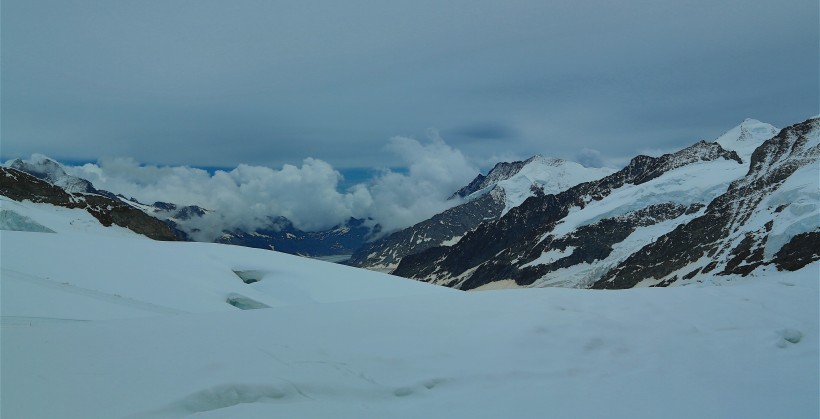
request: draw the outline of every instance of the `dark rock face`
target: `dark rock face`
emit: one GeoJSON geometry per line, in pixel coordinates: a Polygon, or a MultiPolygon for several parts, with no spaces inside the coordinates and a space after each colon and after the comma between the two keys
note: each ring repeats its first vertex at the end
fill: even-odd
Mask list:
{"type": "Polygon", "coordinates": [[[449,199],[463,198],[482,189],[487,186],[487,177],[482,174],[480,174],[466,186],[460,189],[453,194],[449,199]]]}
{"type": "Polygon", "coordinates": [[[655,204],[620,216],[603,219],[593,224],[581,227],[571,234],[557,239],[549,236],[535,247],[523,260],[534,260],[544,253],[553,250],[565,251],[572,248],[570,255],[546,264],[541,264],[530,267],[523,267],[513,273],[513,277],[518,285],[530,285],[536,280],[551,272],[581,264],[590,264],[607,259],[611,254],[615,245],[623,241],[638,228],[652,225],[698,211],[702,207],[701,203],[686,206],[674,203],[655,204]]]}
{"type": "Polygon", "coordinates": [[[0,194],[17,201],[27,200],[37,203],[47,203],[68,208],[80,208],[87,211],[105,226],[117,225],[147,236],[153,239],[172,241],[181,239],[171,226],[138,210],[123,202],[105,195],[89,193],[71,193],[60,187],[22,171],[12,168],[0,167],[0,194]]]}
{"type": "Polygon", "coordinates": [[[795,271],[800,269],[812,262],[820,260],[820,232],[813,231],[796,235],[776,253],[771,262],[776,266],[778,270],[795,271]]]}
{"type": "MultiPolygon", "coordinates": [[[[178,221],[184,221],[203,216],[208,213],[204,208],[194,205],[185,206],[181,207],[176,204],[158,201],[153,204],[149,205],[156,210],[156,214],[161,216],[161,218],[170,219],[178,221]]],[[[130,200],[137,203],[139,202],[132,197],[130,200]]]]}
{"type": "MultiPolygon", "coordinates": [[[[152,206],[158,210],[162,211],[169,212],[177,211],[178,207],[176,204],[166,202],[156,201],[152,206]]],[[[131,200],[136,202],[135,198],[131,198],[131,200]]]]}
{"type": "Polygon", "coordinates": [[[173,218],[180,220],[189,220],[193,218],[200,217],[204,216],[207,211],[199,206],[193,205],[181,207],[174,215],[173,218]]]}
{"type": "Polygon", "coordinates": [[[607,273],[593,288],[610,289],[629,288],[647,279],[670,282],[675,272],[684,271],[716,272],[720,274],[733,274],[746,275],[761,265],[773,263],[780,269],[796,270],[817,259],[818,239],[817,229],[796,235],[768,261],[765,256],[765,249],[774,221],[785,207],[767,208],[761,204],[794,172],[807,165],[816,165],[820,154],[820,145],[808,143],[808,138],[820,128],[820,120],[814,119],[785,129],[756,149],[752,156],[749,172],[746,176],[732,183],[727,192],[712,201],[703,215],[679,227],[632,255],[619,266],[607,273]],[[762,218],[768,216],[766,223],[747,224],[752,217],[762,218]]]}
{"type": "Polygon", "coordinates": [[[405,257],[396,269],[394,274],[465,289],[471,289],[497,280],[512,279],[521,284],[530,284],[543,272],[577,260],[595,260],[611,252],[612,240],[616,240],[643,223],[660,220],[686,212],[691,209],[671,206],[660,206],[635,215],[635,220],[604,220],[579,232],[577,237],[554,243],[543,240],[573,207],[583,208],[591,202],[603,199],[616,189],[628,184],[638,185],[656,178],[669,171],[695,162],[722,159],[742,163],[736,152],[725,150],[717,144],[703,141],[678,152],[655,158],[647,156],[637,156],[622,170],[597,181],[583,183],[558,194],[531,197],[499,219],[481,224],[452,247],[445,250],[433,249],[405,257]],[[525,265],[538,257],[546,249],[562,250],[577,244],[580,252],[548,266],[529,269],[525,265]],[[600,231],[607,231],[613,238],[601,239],[600,231]]]}
{"type": "Polygon", "coordinates": [[[498,163],[490,170],[486,176],[480,174],[466,186],[455,192],[449,199],[463,198],[483,189],[493,185],[496,183],[510,178],[519,172],[524,167],[535,159],[541,156],[534,156],[529,159],[523,161],[507,162],[502,162],[498,163]]]}
{"type": "Polygon", "coordinates": [[[498,218],[504,208],[504,197],[502,191],[492,191],[478,198],[447,210],[415,225],[372,242],[366,244],[356,251],[347,263],[353,266],[390,270],[398,264],[401,259],[408,255],[421,252],[433,247],[438,246],[445,242],[462,236],[485,220],[498,218]]]}
{"type": "Polygon", "coordinates": [[[503,190],[495,186],[498,182],[509,179],[520,171],[528,164],[541,156],[535,156],[524,161],[502,162],[495,165],[486,176],[480,174],[466,186],[455,192],[449,199],[462,199],[481,190],[486,190],[485,194],[447,210],[419,223],[366,244],[356,251],[347,263],[352,266],[388,271],[392,271],[404,257],[425,251],[434,247],[451,244],[483,222],[500,217],[505,207],[503,190]]]}
{"type": "Polygon", "coordinates": [[[29,200],[36,203],[50,203],[56,205],[60,202],[70,202],[72,199],[72,195],[62,189],[48,182],[35,177],[29,174],[13,168],[0,167],[0,194],[17,201],[29,200]]]}

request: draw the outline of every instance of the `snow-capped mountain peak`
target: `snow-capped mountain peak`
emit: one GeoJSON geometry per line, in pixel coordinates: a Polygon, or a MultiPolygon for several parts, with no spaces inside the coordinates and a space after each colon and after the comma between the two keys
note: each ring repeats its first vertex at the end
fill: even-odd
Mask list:
{"type": "Polygon", "coordinates": [[[544,194],[555,194],[581,183],[599,179],[614,172],[611,168],[589,168],[572,161],[537,154],[525,160],[512,162],[501,162],[495,165],[486,176],[480,174],[468,185],[456,192],[452,198],[459,197],[469,200],[474,200],[494,190],[505,197],[505,206],[503,213],[519,205],[530,196],[544,194]]]}
{"type": "Polygon", "coordinates": [[[50,158],[41,154],[33,154],[29,160],[16,159],[8,161],[5,166],[28,173],[38,178],[60,187],[71,193],[99,193],[89,181],[75,176],[69,175],[61,164],[50,158]]]}
{"type": "Polygon", "coordinates": [[[729,130],[714,141],[718,143],[725,149],[737,152],[745,164],[748,164],[751,156],[755,149],[765,141],[776,135],[781,130],[770,124],[759,121],[755,119],[747,118],[739,125],[729,130]]]}

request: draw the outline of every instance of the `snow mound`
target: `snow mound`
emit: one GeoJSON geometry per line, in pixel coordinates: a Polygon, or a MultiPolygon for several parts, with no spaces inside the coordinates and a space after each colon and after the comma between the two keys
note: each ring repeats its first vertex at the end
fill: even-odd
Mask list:
{"type": "Polygon", "coordinates": [[[50,233],[54,233],[54,231],[40,224],[28,217],[19,214],[11,210],[0,208],[0,230],[15,231],[41,232],[50,233]]]}

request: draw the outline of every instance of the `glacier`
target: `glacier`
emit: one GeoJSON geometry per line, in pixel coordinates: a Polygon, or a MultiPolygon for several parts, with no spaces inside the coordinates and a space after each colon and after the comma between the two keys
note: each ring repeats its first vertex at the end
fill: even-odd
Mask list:
{"type": "Polygon", "coordinates": [[[464,292],[382,274],[269,251],[208,243],[157,242],[118,227],[102,227],[86,211],[4,200],[2,205],[57,234],[1,230],[2,262],[0,269],[1,417],[120,418],[230,418],[307,417],[313,418],[592,417],[680,418],[703,417],[818,417],[819,363],[818,263],[788,274],[763,267],[754,277],[731,277],[674,288],[603,291],[549,288],[464,292]],[[243,311],[225,301],[238,294],[271,307],[243,311]]]}

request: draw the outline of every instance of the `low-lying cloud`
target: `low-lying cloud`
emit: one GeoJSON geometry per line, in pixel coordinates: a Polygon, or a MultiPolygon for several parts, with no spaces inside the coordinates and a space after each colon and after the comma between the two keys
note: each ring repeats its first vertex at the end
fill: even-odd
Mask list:
{"type": "Polygon", "coordinates": [[[429,143],[423,144],[414,139],[402,137],[393,137],[388,146],[389,150],[402,158],[408,169],[407,174],[385,170],[368,184],[358,185],[350,190],[356,195],[367,196],[372,200],[365,213],[380,223],[388,231],[406,227],[444,210],[453,205],[447,198],[477,175],[479,170],[472,166],[460,151],[449,146],[440,137],[437,132],[429,132],[429,143]]]}
{"type": "Polygon", "coordinates": [[[305,158],[300,166],[286,164],[280,169],[242,164],[230,171],[218,170],[212,173],[201,169],[184,166],[164,167],[142,164],[130,158],[101,159],[96,163],[66,168],[69,173],[90,180],[95,187],[134,198],[143,203],[170,202],[179,205],[197,205],[212,211],[189,226],[201,229],[196,240],[213,240],[224,230],[241,229],[249,231],[268,226],[271,217],[284,216],[291,220],[296,228],[311,231],[323,230],[344,222],[351,217],[368,218],[382,225],[384,231],[391,231],[412,225],[457,203],[446,199],[456,190],[471,180],[479,172],[460,151],[446,144],[435,132],[431,132],[427,141],[423,142],[411,138],[397,137],[390,139],[386,148],[403,161],[409,171],[401,173],[386,169],[368,181],[340,191],[341,173],[326,162],[315,158],[305,158]]]}

